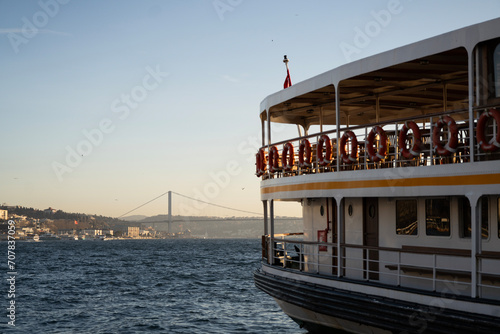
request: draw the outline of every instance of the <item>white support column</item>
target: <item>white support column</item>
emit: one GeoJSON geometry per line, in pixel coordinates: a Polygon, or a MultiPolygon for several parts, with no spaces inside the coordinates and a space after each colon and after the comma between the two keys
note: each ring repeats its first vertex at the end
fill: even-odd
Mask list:
{"type": "Polygon", "coordinates": [[[448,101],[447,88],[447,84],[445,81],[443,84],[443,112],[446,112],[447,110],[448,101]]]}
{"type": "Polygon", "coordinates": [[[263,202],[262,200],[263,206],[264,224],[264,235],[268,236],[267,235],[269,234],[269,230],[268,223],[269,223],[268,218],[268,207],[267,202],[265,199],[263,202]]]}
{"type": "MultiPolygon", "coordinates": [[[[480,197],[477,202],[476,208],[476,225],[475,223],[476,229],[476,253],[479,257],[482,253],[482,201],[480,197]]],[[[481,298],[481,289],[480,285],[482,284],[482,274],[481,276],[482,268],[482,258],[475,256],[476,268],[476,275],[475,273],[476,281],[476,297],[481,298]]],[[[472,217],[472,211],[471,214],[472,217]]]]}
{"type": "Polygon", "coordinates": [[[268,202],[269,201],[266,200],[262,201],[263,207],[263,212],[264,220],[263,218],[264,224],[264,239],[267,243],[268,244],[264,243],[265,248],[266,246],[267,257],[266,261],[270,264],[271,262],[270,257],[271,251],[269,235],[269,230],[268,209],[268,202]]]}
{"type": "Polygon", "coordinates": [[[299,124],[297,124],[298,136],[301,137],[302,137],[302,131],[299,124]]]}
{"type": "Polygon", "coordinates": [[[337,277],[343,277],[343,272],[342,268],[343,266],[343,250],[341,246],[344,242],[344,198],[340,196],[335,198],[337,206],[337,257],[338,255],[337,264],[337,277]]]}
{"type": "Polygon", "coordinates": [[[340,151],[339,147],[340,143],[340,101],[339,90],[338,85],[336,86],[335,103],[336,124],[336,142],[337,148],[336,152],[337,156],[336,159],[336,170],[339,171],[340,169],[340,151]]]}
{"type": "MultiPolygon", "coordinates": [[[[474,104],[474,81],[473,83],[474,77],[474,56],[473,51],[468,51],[468,95],[469,107],[468,105],[469,111],[469,142],[470,148],[469,146],[470,156],[470,162],[475,162],[475,154],[474,150],[475,146],[473,132],[474,134],[474,112],[473,108],[474,104]]],[[[479,81],[479,77],[476,79],[479,81]]]]}
{"type": "MultiPolygon", "coordinates": [[[[263,117],[261,119],[261,146],[264,146],[265,144],[265,121],[263,117]]],[[[266,119],[267,117],[267,109],[265,113],[266,115],[266,119]]]]}
{"type": "Polygon", "coordinates": [[[320,106],[320,131],[322,134],[323,130],[323,106],[320,106]]]}
{"type": "Polygon", "coordinates": [[[480,213],[480,204],[478,200],[480,196],[477,194],[467,194],[470,203],[471,213],[471,298],[477,298],[479,290],[478,287],[478,273],[479,267],[477,257],[481,252],[481,232],[480,215],[478,218],[478,213],[480,213]]]}
{"type": "Polygon", "coordinates": [[[274,242],[275,244],[274,237],[274,200],[271,199],[269,202],[270,220],[270,246],[271,250],[270,254],[270,264],[274,264],[275,247],[274,242]]]}
{"type": "MultiPolygon", "coordinates": [[[[267,126],[268,136],[267,149],[268,155],[269,157],[270,152],[271,138],[271,114],[269,109],[268,108],[267,115],[267,126]]],[[[271,175],[270,168],[267,168],[267,172],[270,178],[271,175]]],[[[269,158],[268,157],[268,162],[269,162],[269,158]]]]}

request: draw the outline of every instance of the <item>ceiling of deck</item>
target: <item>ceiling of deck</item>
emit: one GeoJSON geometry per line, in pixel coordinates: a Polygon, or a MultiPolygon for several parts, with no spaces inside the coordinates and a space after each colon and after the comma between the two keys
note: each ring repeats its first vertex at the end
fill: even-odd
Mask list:
{"type": "MultiPolygon", "coordinates": [[[[466,108],[468,104],[468,74],[467,53],[465,49],[461,48],[392,66],[353,77],[340,82],[339,86],[341,109],[340,116],[342,124],[359,125],[372,123],[380,121],[426,114],[440,111],[466,108]],[[379,107],[377,113],[377,98],[379,107]]],[[[336,124],[335,107],[335,88],[332,84],[293,98],[271,108],[272,121],[279,122],[300,124],[306,127],[313,124],[319,124],[320,115],[322,111],[324,124],[336,124]]]]}

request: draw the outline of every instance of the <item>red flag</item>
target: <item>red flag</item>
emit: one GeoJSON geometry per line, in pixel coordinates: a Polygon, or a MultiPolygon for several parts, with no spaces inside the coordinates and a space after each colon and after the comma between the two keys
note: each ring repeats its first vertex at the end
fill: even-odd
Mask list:
{"type": "Polygon", "coordinates": [[[285,63],[287,71],[287,76],[284,83],[284,89],[288,88],[289,87],[293,84],[291,82],[290,75],[288,65],[289,60],[288,60],[286,55],[285,54],[283,62],[285,63]]]}
{"type": "Polygon", "coordinates": [[[74,222],[76,226],[78,224],[79,223],[75,220],[74,222]]]}
{"type": "Polygon", "coordinates": [[[291,86],[292,85],[289,72],[288,67],[287,68],[287,76],[284,83],[284,89],[285,89],[291,86]]]}

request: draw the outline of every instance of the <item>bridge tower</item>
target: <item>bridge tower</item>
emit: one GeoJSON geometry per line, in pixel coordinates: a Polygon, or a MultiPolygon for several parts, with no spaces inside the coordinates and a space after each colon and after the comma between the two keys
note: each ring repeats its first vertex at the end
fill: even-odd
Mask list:
{"type": "Polygon", "coordinates": [[[171,232],[172,218],[172,192],[170,191],[168,191],[168,232],[169,236],[171,232]]]}

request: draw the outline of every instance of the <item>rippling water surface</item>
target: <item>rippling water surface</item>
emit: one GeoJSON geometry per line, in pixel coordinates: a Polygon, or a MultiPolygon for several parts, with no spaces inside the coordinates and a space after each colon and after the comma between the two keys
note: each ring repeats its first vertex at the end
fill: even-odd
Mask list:
{"type": "MultiPolygon", "coordinates": [[[[29,333],[263,333],[305,333],[291,320],[283,314],[272,298],[255,288],[252,273],[259,266],[260,250],[260,240],[131,240],[127,241],[53,241],[34,243],[16,242],[16,261],[18,274],[16,284],[16,332],[29,333]]],[[[0,332],[9,331],[5,310],[0,332]]],[[[7,283],[3,283],[3,290],[7,291],[7,283]]],[[[3,273],[8,272],[2,263],[3,273]]],[[[5,293],[3,305],[7,306],[5,293]]]]}

